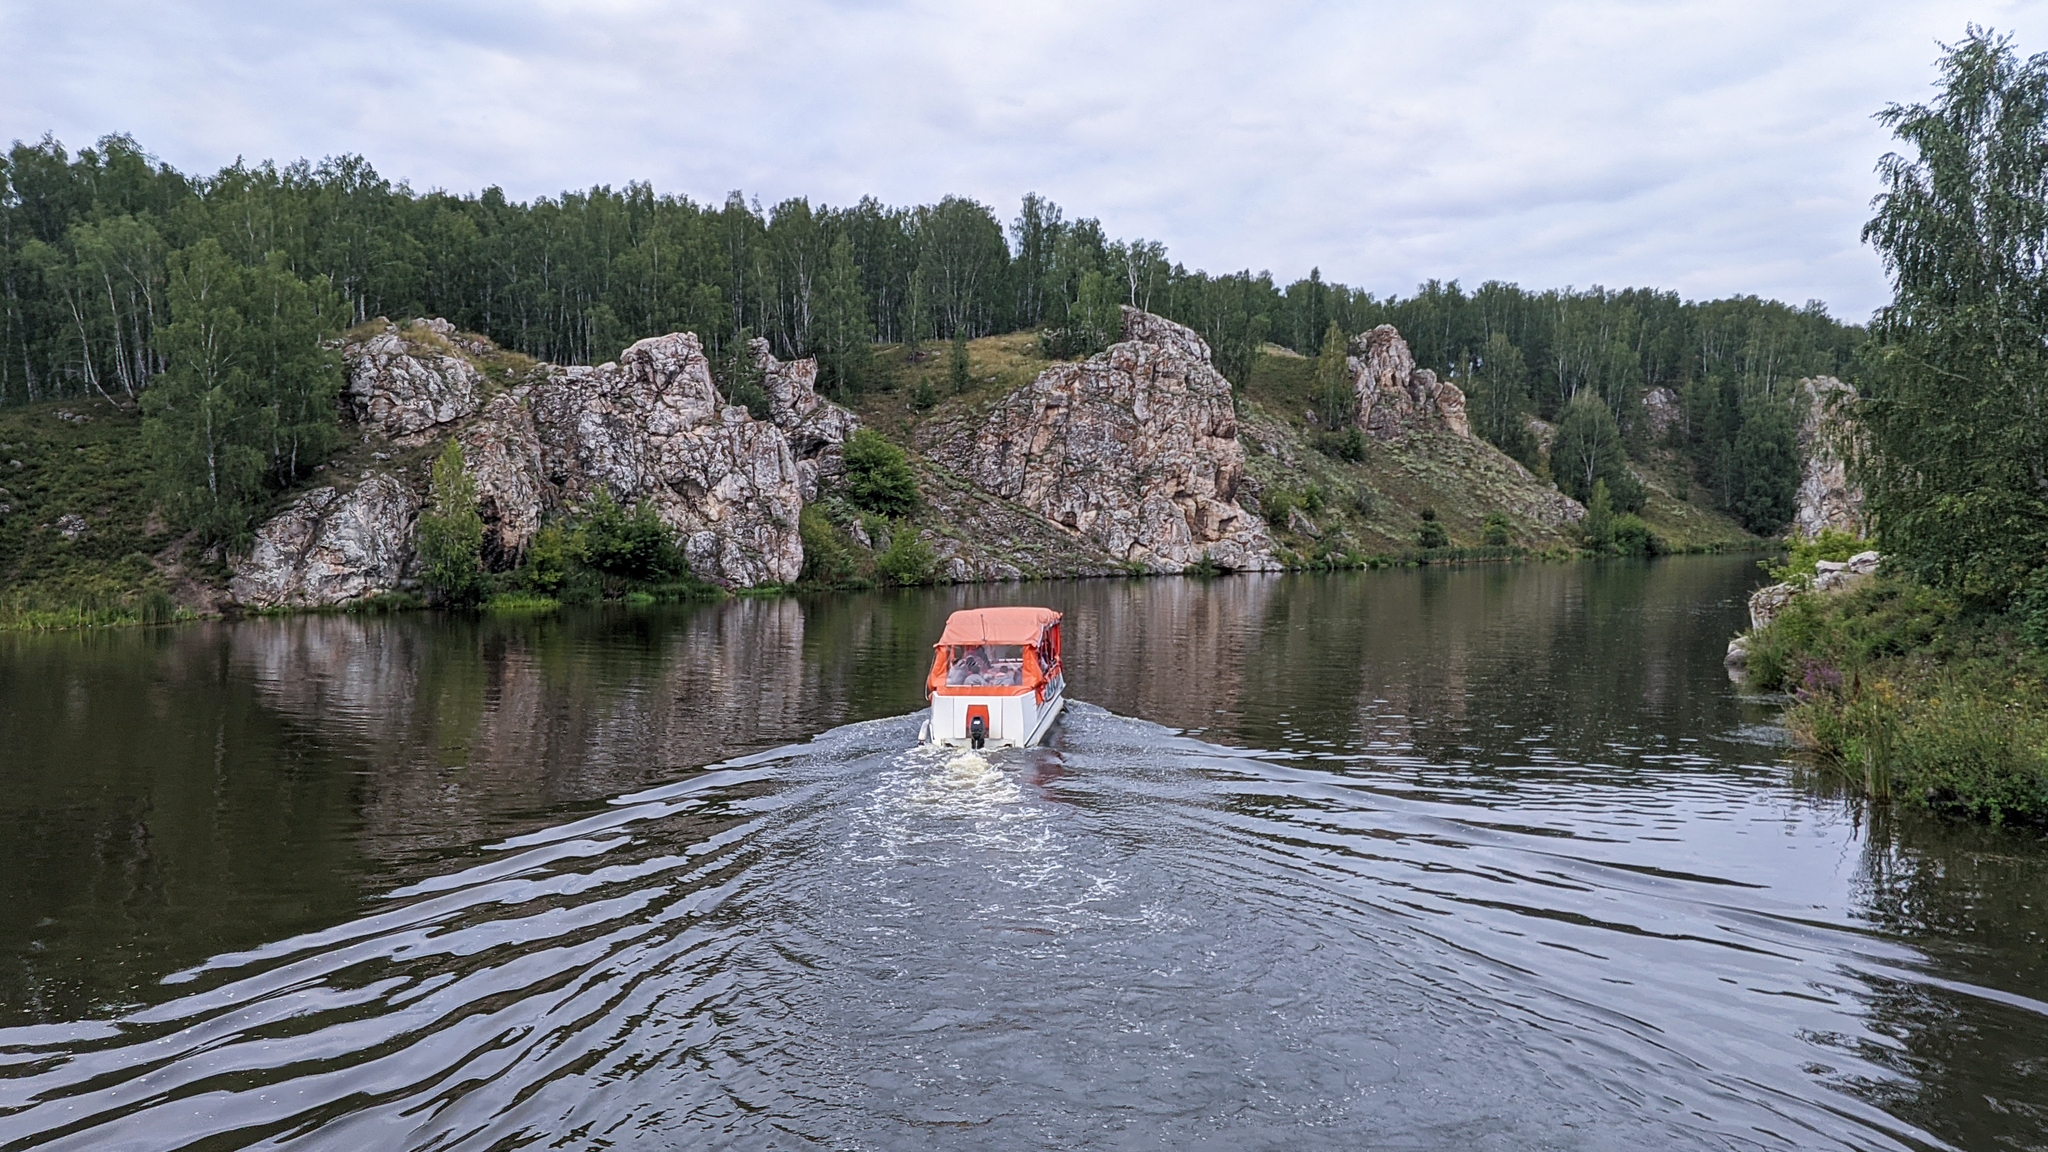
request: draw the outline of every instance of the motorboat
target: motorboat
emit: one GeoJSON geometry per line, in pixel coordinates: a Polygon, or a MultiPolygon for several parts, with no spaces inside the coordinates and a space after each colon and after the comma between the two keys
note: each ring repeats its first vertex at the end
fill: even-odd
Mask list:
{"type": "Polygon", "coordinates": [[[920,734],[920,742],[969,747],[1027,747],[1040,743],[1064,707],[1064,681],[1061,648],[1061,613],[1046,608],[1016,606],[961,610],[952,614],[935,648],[935,657],[926,685],[932,711],[920,734]]]}

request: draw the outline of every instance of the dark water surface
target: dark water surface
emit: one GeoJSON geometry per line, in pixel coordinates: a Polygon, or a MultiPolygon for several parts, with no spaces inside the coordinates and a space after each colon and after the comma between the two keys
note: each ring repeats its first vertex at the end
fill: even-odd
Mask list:
{"type": "Polygon", "coordinates": [[[2038,837],[1871,812],[1789,762],[1765,707],[1732,691],[1718,661],[1759,573],[1749,558],[969,589],[503,620],[310,618],[0,641],[0,1148],[391,1148],[2037,1148],[2048,1147],[2048,854],[2038,837]],[[953,607],[1022,600],[1067,610],[1074,709],[1049,748],[979,756],[911,750],[928,646],[953,607]]]}

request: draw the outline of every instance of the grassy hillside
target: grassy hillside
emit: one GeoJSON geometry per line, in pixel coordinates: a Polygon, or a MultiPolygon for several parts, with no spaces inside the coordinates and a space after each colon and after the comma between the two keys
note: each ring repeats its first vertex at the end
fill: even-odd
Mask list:
{"type": "Polygon", "coordinates": [[[141,448],[140,422],[134,408],[74,400],[0,409],[0,626],[64,626],[169,617],[173,592],[195,599],[193,586],[205,582],[210,574],[190,572],[172,557],[180,550],[154,514],[157,501],[141,448]]]}
{"type": "MultiPolygon", "coordinates": [[[[1538,510],[1553,488],[1486,444],[1444,432],[1422,432],[1398,444],[1367,440],[1364,460],[1352,463],[1317,450],[1315,431],[1308,419],[1313,387],[1313,361],[1270,344],[1257,359],[1251,380],[1240,394],[1240,434],[1247,456],[1249,502],[1268,510],[1276,541],[1302,563],[1338,554],[1395,556],[1416,550],[1424,509],[1434,511],[1453,548],[1483,548],[1488,516],[1505,515],[1510,548],[1566,552],[1578,544],[1574,530],[1548,523],[1538,510]],[[1301,507],[1305,520],[1284,515],[1288,506],[1301,507]]],[[[964,393],[953,390],[948,345],[929,342],[915,361],[897,344],[879,349],[877,360],[886,387],[854,402],[867,423],[908,448],[919,423],[970,417],[1049,366],[1034,333],[1015,333],[969,341],[969,383],[964,393]],[[923,411],[912,400],[921,396],[936,403],[923,411]]],[[[1641,470],[1651,495],[1642,516],[1675,551],[1738,546],[1754,541],[1731,519],[1686,500],[1683,465],[1674,455],[1641,470]]],[[[928,510],[926,527],[971,545],[978,536],[940,509],[928,510]]],[[[1024,563],[1031,572],[1086,571],[1091,564],[1081,561],[1048,569],[1024,563]]],[[[944,461],[924,461],[919,467],[944,473],[944,461]]]]}

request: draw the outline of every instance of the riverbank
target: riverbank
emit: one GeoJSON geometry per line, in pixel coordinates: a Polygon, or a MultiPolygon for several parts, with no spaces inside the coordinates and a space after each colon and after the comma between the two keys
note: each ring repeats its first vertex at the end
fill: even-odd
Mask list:
{"type": "MultiPolygon", "coordinates": [[[[1131,311],[1132,341],[1086,363],[1048,359],[1035,332],[970,340],[963,372],[900,346],[878,346],[868,387],[835,406],[814,393],[815,364],[758,354],[760,420],[741,406],[657,436],[645,415],[677,372],[717,405],[704,357],[692,338],[664,338],[626,369],[506,365],[487,342],[435,322],[366,325],[347,342],[351,380],[342,449],[262,509],[252,538],[208,547],[167,527],[133,403],[43,403],[0,411],[0,628],[74,628],[298,609],[383,611],[447,599],[415,557],[414,519],[431,500],[429,471],[451,442],[462,447],[482,528],[477,576],[455,601],[539,612],[549,603],[1028,579],[1263,570],[1328,570],[1590,556],[1576,503],[1470,431],[1454,388],[1436,408],[1380,398],[1392,420],[1332,448],[1304,404],[1304,359],[1277,348],[1260,354],[1241,390],[1218,375],[1192,333],[1131,311]],[[613,485],[672,536],[657,550],[677,558],[657,573],[560,556],[613,485]],[[472,414],[432,424],[450,396],[472,414]],[[573,420],[553,411],[571,400],[596,407],[573,420]],[[1158,448],[1137,464],[1117,444],[1158,448]],[[546,415],[552,430],[537,443],[532,423],[546,415]]],[[[1648,493],[1639,552],[1714,552],[1758,543],[1727,518],[1685,499],[1687,477],[1654,461],[1641,470],[1648,493]]]]}
{"type": "Polygon", "coordinates": [[[1769,623],[1748,633],[1745,684],[1755,690],[1790,694],[1783,723],[1826,767],[1879,799],[1991,823],[2048,825],[2048,646],[2029,636],[2023,622],[2006,615],[1969,611],[1954,597],[1901,577],[1873,576],[1844,591],[1795,594],[1769,623]]]}

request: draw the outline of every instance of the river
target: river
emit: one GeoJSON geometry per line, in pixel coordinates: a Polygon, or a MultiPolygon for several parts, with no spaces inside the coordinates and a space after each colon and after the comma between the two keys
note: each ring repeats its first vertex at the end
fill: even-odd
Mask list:
{"type": "Polygon", "coordinates": [[[2048,1139],[2048,845],[2038,836],[1873,809],[1798,763],[1761,702],[1729,686],[1719,657],[1761,575],[1751,557],[969,587],[486,619],[299,617],[0,640],[0,1149],[334,1148],[1231,1149],[2043,1148],[2048,1139]],[[955,607],[1038,602],[1066,611],[1071,709],[1048,748],[977,755],[912,749],[930,643],[955,607]]]}

